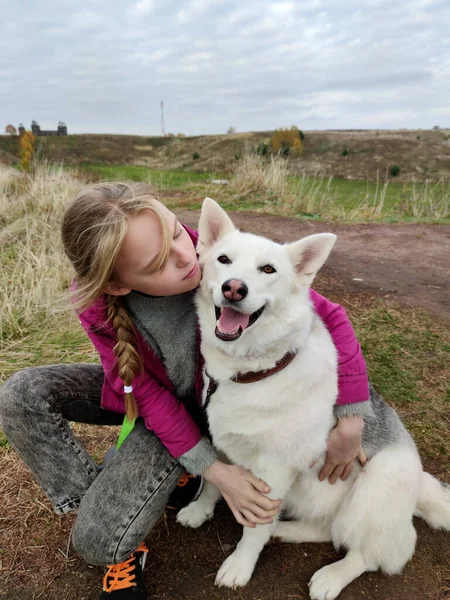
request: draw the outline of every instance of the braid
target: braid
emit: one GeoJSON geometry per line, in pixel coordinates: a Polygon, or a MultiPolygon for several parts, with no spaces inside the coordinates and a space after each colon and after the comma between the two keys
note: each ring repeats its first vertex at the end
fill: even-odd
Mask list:
{"type": "MultiPolygon", "coordinates": [[[[113,327],[116,333],[117,342],[113,350],[117,360],[117,364],[119,375],[125,385],[130,386],[137,374],[141,373],[143,369],[143,364],[142,359],[137,350],[137,340],[134,326],[130,317],[118,298],[114,296],[107,295],[108,315],[108,321],[111,321],[113,327]]],[[[138,417],[138,412],[136,403],[133,393],[125,393],[125,402],[126,414],[129,420],[133,420],[138,417]]]]}

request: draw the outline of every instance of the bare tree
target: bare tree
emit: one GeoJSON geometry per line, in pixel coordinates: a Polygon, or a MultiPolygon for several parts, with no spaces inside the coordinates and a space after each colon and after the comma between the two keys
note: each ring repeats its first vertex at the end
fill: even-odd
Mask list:
{"type": "Polygon", "coordinates": [[[17,130],[12,124],[8,124],[5,128],[5,133],[12,135],[17,135],[17,130]]]}

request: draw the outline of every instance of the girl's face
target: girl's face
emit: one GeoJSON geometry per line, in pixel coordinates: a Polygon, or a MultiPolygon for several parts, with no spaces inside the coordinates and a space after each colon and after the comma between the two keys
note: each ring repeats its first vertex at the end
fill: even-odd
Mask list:
{"type": "Polygon", "coordinates": [[[113,278],[104,291],[114,295],[125,295],[134,290],[156,296],[166,296],[175,295],[195,289],[200,284],[201,274],[194,245],[185,229],[178,221],[175,215],[159,202],[158,205],[171,233],[171,243],[168,261],[164,269],[160,272],[155,272],[154,265],[156,259],[159,255],[162,245],[162,235],[161,226],[157,215],[150,210],[144,210],[136,216],[128,220],[128,229],[117,257],[113,274],[113,278]]]}

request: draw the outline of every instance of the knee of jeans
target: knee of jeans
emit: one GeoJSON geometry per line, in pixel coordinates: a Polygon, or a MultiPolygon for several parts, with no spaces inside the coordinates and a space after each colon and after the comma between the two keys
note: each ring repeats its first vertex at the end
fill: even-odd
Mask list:
{"type": "Polygon", "coordinates": [[[0,421],[2,420],[2,416],[21,409],[21,398],[24,394],[26,387],[25,381],[29,378],[23,373],[29,370],[27,369],[16,373],[9,378],[0,388],[0,421]]]}
{"type": "Polygon", "coordinates": [[[75,523],[72,533],[72,545],[75,550],[88,564],[101,566],[105,566],[114,562],[111,550],[108,546],[112,540],[106,539],[100,528],[96,528],[91,521],[88,524],[83,517],[79,515],[75,523]]]}
{"type": "Polygon", "coordinates": [[[0,388],[0,424],[4,417],[22,413],[26,406],[28,401],[34,397],[35,393],[31,393],[31,384],[33,380],[32,372],[32,368],[27,368],[12,375],[0,388]]]}

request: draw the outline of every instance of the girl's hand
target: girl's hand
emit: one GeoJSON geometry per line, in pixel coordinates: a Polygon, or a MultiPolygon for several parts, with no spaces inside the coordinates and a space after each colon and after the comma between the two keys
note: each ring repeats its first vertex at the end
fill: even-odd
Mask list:
{"type": "Polygon", "coordinates": [[[217,460],[203,472],[204,477],[219,489],[237,521],[242,525],[254,528],[258,524],[272,523],[272,518],[278,511],[282,500],[272,500],[265,495],[270,492],[270,487],[263,481],[241,467],[234,465],[228,465],[217,460]]]}
{"type": "Polygon", "coordinates": [[[340,418],[336,427],[330,433],[327,442],[327,448],[326,461],[319,474],[320,482],[329,477],[329,481],[332,485],[340,478],[345,481],[352,471],[355,458],[359,459],[363,467],[366,463],[367,459],[361,444],[361,440],[364,423],[363,418],[359,416],[349,416],[340,418]]]}

